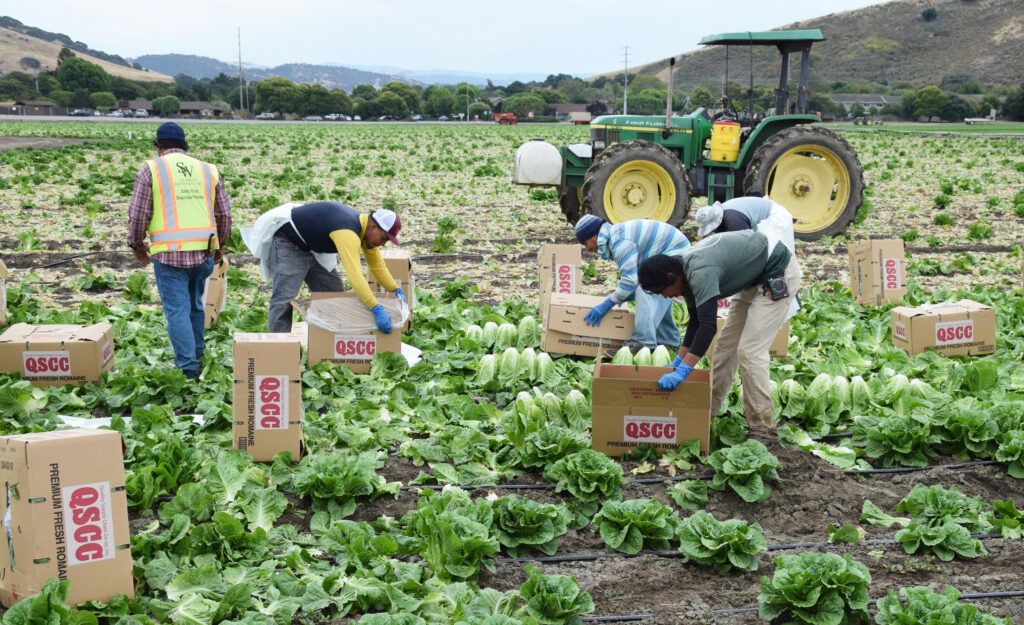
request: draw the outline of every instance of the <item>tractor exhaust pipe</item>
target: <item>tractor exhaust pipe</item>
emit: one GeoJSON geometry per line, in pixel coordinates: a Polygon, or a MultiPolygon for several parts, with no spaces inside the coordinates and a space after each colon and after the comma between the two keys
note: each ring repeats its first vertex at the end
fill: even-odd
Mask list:
{"type": "Polygon", "coordinates": [[[662,134],[663,138],[667,140],[671,134],[671,123],[673,96],[673,79],[675,59],[672,56],[669,61],[669,72],[667,84],[667,94],[665,120],[665,126],[662,134]]]}

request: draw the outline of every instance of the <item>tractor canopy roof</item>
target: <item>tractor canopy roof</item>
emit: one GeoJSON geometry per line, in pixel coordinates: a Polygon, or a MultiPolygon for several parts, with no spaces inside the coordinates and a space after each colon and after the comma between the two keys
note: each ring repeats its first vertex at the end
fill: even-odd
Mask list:
{"type": "Polygon", "coordinates": [[[817,29],[800,30],[726,33],[722,34],[705,36],[698,44],[703,45],[773,45],[783,47],[791,47],[798,48],[813,42],[825,41],[821,31],[817,29]]]}

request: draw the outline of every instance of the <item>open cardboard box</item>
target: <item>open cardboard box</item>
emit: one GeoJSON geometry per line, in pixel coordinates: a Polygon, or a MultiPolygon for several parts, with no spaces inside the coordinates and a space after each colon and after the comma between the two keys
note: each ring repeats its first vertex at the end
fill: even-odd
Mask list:
{"type": "Polygon", "coordinates": [[[587,356],[597,356],[602,350],[619,348],[634,332],[634,313],[622,305],[614,307],[606,314],[598,326],[588,326],[583,319],[591,309],[605,300],[604,297],[576,294],[565,294],[555,293],[550,295],[547,317],[543,323],[541,349],[549,353],[557,353],[587,356]]]}
{"type": "Polygon", "coordinates": [[[600,356],[594,368],[592,388],[592,448],[609,456],[619,456],[641,445],[650,445],[660,452],[675,448],[689,440],[699,440],[702,454],[709,454],[710,436],[711,372],[706,369],[695,369],[686,380],[673,391],[664,391],[658,388],[657,381],[671,370],[667,367],[617,365],[601,362],[600,356]]]}
{"type": "Polygon", "coordinates": [[[369,372],[375,353],[387,351],[401,353],[402,325],[400,321],[400,300],[392,294],[380,294],[376,297],[389,313],[394,324],[391,334],[385,334],[375,329],[373,316],[356,294],[351,292],[330,293],[317,292],[311,294],[311,301],[332,299],[332,321],[342,327],[351,323],[352,331],[336,331],[319,326],[309,316],[307,308],[293,299],[292,306],[299,311],[308,324],[307,346],[307,362],[310,367],[325,361],[349,367],[355,373],[369,372]]]}

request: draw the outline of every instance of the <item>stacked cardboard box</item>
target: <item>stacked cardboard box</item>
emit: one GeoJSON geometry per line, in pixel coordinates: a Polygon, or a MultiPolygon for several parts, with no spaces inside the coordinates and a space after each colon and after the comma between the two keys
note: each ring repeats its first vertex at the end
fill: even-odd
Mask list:
{"type": "MultiPolygon", "coordinates": [[[[374,318],[359,298],[352,292],[335,293],[312,293],[311,300],[331,300],[330,309],[331,322],[335,329],[329,329],[316,324],[316,319],[311,319],[304,308],[293,302],[308,323],[308,365],[313,366],[325,361],[347,366],[355,373],[365,373],[369,371],[375,354],[381,352],[401,352],[402,327],[397,324],[389,335],[375,329],[374,318]],[[350,325],[354,329],[350,332],[342,329],[350,325]]],[[[393,322],[398,316],[400,303],[394,295],[380,294],[377,299],[391,315],[393,322]]]]}
{"type": "Polygon", "coordinates": [[[547,318],[549,300],[552,293],[565,294],[576,294],[582,291],[582,248],[578,245],[547,244],[542,246],[538,254],[540,300],[539,308],[542,321],[547,318]]]}
{"type": "Polygon", "coordinates": [[[884,302],[897,302],[906,294],[905,248],[903,240],[868,240],[851,242],[848,247],[851,278],[851,289],[854,300],[861,305],[871,304],[880,305],[884,302]]]}
{"type": "Polygon", "coordinates": [[[913,355],[929,350],[933,350],[943,355],[962,355],[975,356],[992,354],[995,350],[995,311],[992,307],[970,300],[964,299],[959,301],[935,305],[927,305],[914,308],[906,307],[896,307],[891,310],[891,332],[893,344],[913,355]]]}
{"type": "Polygon", "coordinates": [[[206,279],[203,297],[203,303],[205,318],[205,327],[209,328],[226,306],[227,280],[226,275],[228,264],[226,258],[222,262],[214,264],[213,273],[206,279]]]}
{"type": "Polygon", "coordinates": [[[0,261],[0,326],[2,326],[6,323],[7,317],[7,302],[6,281],[8,277],[8,270],[3,261],[0,261]]]}
{"type": "MultiPolygon", "coordinates": [[[[411,314],[415,305],[415,279],[412,272],[412,259],[411,254],[408,250],[382,249],[381,254],[388,271],[405,294],[411,314]]],[[[367,270],[367,280],[372,290],[383,291],[383,287],[379,284],[371,271],[367,270]]],[[[412,316],[405,325],[405,331],[411,330],[412,316]]]]}
{"type": "Polygon", "coordinates": [[[603,351],[612,348],[618,349],[632,334],[634,327],[634,314],[623,305],[612,308],[604,317],[599,326],[590,326],[585,323],[584,317],[593,307],[603,302],[606,298],[579,294],[566,294],[552,293],[549,300],[548,313],[542,330],[541,349],[547,352],[587,356],[596,356],[603,351]]]}
{"type": "Polygon", "coordinates": [[[233,358],[234,377],[233,400],[233,448],[249,452],[256,461],[271,461],[276,453],[290,450],[293,460],[300,460],[304,447],[302,428],[303,407],[301,381],[301,338],[293,333],[236,333],[234,337],[233,358]]]}
{"type": "Polygon", "coordinates": [[[99,382],[102,372],[114,370],[115,365],[112,329],[109,323],[100,323],[88,326],[76,325],[34,325],[19,323],[7,329],[0,337],[0,370],[17,372],[37,386],[51,386],[67,384],[80,384],[88,381],[99,382]]]}
{"type": "Polygon", "coordinates": [[[667,373],[667,368],[609,364],[598,361],[595,365],[592,389],[592,448],[610,456],[619,456],[640,445],[651,445],[659,451],[676,448],[684,442],[695,439],[700,441],[702,454],[709,453],[710,431],[711,374],[709,370],[697,369],[674,391],[663,391],[658,388],[658,379],[667,373]]]}
{"type": "Polygon", "coordinates": [[[121,435],[115,431],[79,428],[68,430],[0,437],[0,478],[7,487],[0,497],[0,527],[5,538],[0,540],[0,601],[8,607],[25,597],[38,593],[48,577],[71,581],[67,603],[73,606],[84,601],[106,601],[120,593],[133,597],[134,590],[121,435]]]}

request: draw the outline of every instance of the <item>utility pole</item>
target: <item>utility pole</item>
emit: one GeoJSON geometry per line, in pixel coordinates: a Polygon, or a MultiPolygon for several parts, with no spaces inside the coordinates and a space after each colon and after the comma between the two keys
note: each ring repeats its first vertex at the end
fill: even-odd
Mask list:
{"type": "Polygon", "coordinates": [[[628,114],[628,62],[629,46],[624,46],[624,76],[623,80],[624,84],[624,92],[623,115],[628,114]]]}
{"type": "MultiPolygon", "coordinates": [[[[239,108],[242,109],[248,108],[243,103],[243,93],[245,90],[242,67],[241,45],[240,34],[240,27],[238,27],[238,49],[239,59],[238,63],[239,69],[239,108]]],[[[246,98],[247,100],[247,93],[246,98]]]]}

